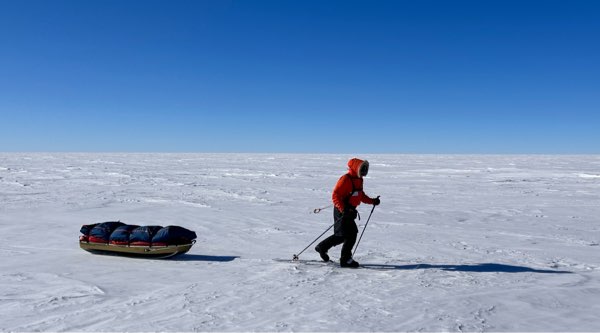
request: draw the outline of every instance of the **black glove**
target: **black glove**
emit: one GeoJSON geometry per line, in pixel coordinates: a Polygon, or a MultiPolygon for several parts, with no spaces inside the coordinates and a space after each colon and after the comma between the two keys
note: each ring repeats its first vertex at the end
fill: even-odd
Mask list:
{"type": "Polygon", "coordinates": [[[351,207],[347,207],[344,212],[343,216],[344,220],[355,220],[358,214],[357,210],[356,209],[351,207]]]}
{"type": "Polygon", "coordinates": [[[373,205],[376,206],[380,204],[381,203],[379,197],[378,197],[374,199],[373,200],[373,205]]]}

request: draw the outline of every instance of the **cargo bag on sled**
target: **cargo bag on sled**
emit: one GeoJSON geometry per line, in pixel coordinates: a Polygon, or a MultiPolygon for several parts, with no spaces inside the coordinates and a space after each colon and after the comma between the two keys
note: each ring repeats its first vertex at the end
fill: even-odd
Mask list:
{"type": "Polygon", "coordinates": [[[127,225],[121,222],[105,222],[95,224],[85,225],[81,227],[80,247],[85,250],[93,253],[158,258],[165,258],[185,253],[189,251],[195,242],[196,236],[195,232],[179,226],[169,226],[165,227],[157,226],[147,226],[127,225]]]}
{"type": "Polygon", "coordinates": [[[156,233],[152,239],[152,244],[155,246],[163,246],[174,245],[189,244],[192,240],[196,239],[196,234],[195,232],[182,227],[176,226],[168,226],[161,229],[156,233]]]}
{"type": "Polygon", "coordinates": [[[130,240],[130,245],[135,246],[152,246],[152,239],[155,234],[163,227],[160,226],[141,226],[136,228],[131,231],[130,240]]]}
{"type": "Polygon", "coordinates": [[[130,237],[131,231],[139,227],[140,226],[134,225],[123,225],[118,227],[114,230],[110,236],[109,240],[109,244],[116,245],[130,245],[130,237]]]}
{"type": "Polygon", "coordinates": [[[124,223],[118,222],[106,222],[98,224],[92,228],[89,234],[89,243],[97,243],[108,244],[109,242],[110,236],[113,232],[117,228],[124,225],[124,223]]]}

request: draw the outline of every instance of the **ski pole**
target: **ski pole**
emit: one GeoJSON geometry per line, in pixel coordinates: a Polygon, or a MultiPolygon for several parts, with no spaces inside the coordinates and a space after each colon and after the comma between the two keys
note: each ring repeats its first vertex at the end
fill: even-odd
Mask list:
{"type": "MultiPolygon", "coordinates": [[[[353,253],[352,255],[354,258],[354,255],[357,249],[361,239],[367,227],[372,214],[376,206],[374,204],[373,207],[368,218],[366,224],[365,222],[365,226],[362,231],[355,248],[353,253]]],[[[380,196],[376,197],[379,198],[379,197],[380,196]]]]}
{"type": "MultiPolygon", "coordinates": [[[[343,219],[343,215],[342,215],[330,226],[314,240],[299,253],[298,254],[294,254],[293,257],[292,261],[296,261],[299,260],[299,255],[300,255],[313,244],[335,225],[337,223],[343,219]]],[[[321,209],[325,209],[330,207],[334,205],[331,205],[321,209]]],[[[315,209],[315,213],[318,213],[317,210],[318,209],[315,209]]]]}
{"type": "Polygon", "coordinates": [[[327,209],[333,206],[334,205],[328,205],[328,206],[320,208],[315,208],[313,211],[314,214],[318,214],[319,213],[323,210],[327,209]]]}
{"type": "Polygon", "coordinates": [[[320,235],[307,246],[299,253],[298,254],[294,254],[293,257],[292,261],[298,261],[299,259],[299,255],[300,255],[313,244],[320,238],[336,224],[333,224],[330,226],[320,235]]]}

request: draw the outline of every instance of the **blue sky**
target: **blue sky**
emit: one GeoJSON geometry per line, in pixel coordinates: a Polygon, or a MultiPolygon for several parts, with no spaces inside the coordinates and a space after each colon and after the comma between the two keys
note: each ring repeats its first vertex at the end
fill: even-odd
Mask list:
{"type": "Polygon", "coordinates": [[[249,152],[394,153],[600,153],[600,1],[587,1],[430,1],[144,1],[110,0],[94,1],[0,0],[0,151],[249,152]]]}

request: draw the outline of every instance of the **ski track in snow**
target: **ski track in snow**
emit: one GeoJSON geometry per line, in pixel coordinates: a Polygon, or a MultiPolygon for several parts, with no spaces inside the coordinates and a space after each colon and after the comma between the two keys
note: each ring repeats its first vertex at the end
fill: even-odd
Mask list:
{"type": "MultiPolygon", "coordinates": [[[[332,223],[331,207],[313,215],[312,209],[330,205],[331,190],[351,156],[337,155],[235,154],[46,154],[4,153],[0,155],[0,229],[4,238],[0,246],[0,330],[5,331],[536,331],[600,331],[600,223],[600,156],[499,156],[367,155],[372,167],[364,186],[368,195],[382,195],[382,205],[376,209],[355,257],[364,267],[355,271],[320,262],[312,247],[300,256],[310,262],[277,262],[273,258],[290,259],[332,223]],[[149,260],[93,255],[79,249],[77,242],[80,225],[117,219],[135,225],[180,225],[196,231],[199,240],[188,254],[169,260],[149,260]]],[[[361,231],[371,207],[361,206],[361,231]]],[[[329,253],[335,260],[339,255],[339,246],[329,253]]]]}

